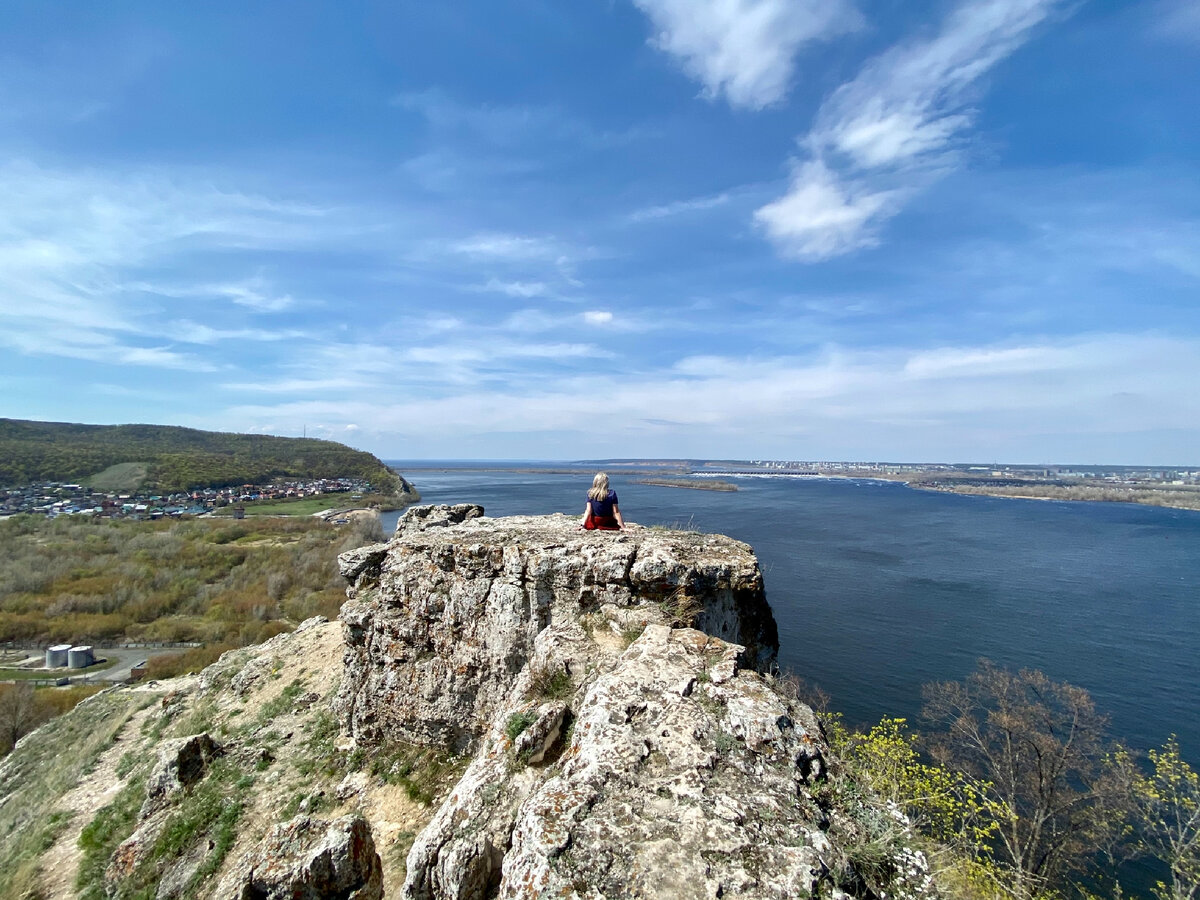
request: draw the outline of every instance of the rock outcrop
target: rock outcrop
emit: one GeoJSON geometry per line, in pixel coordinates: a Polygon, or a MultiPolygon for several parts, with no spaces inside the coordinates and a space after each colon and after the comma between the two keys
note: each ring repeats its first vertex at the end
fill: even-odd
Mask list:
{"type": "Polygon", "coordinates": [[[574,518],[568,516],[481,518],[482,507],[415,507],[401,518],[393,541],[344,554],[341,571],[353,580],[342,612],[347,646],[342,690],[336,705],[354,737],[369,742],[388,739],[466,750],[476,747],[499,711],[508,705],[519,678],[549,667],[577,684],[598,669],[607,644],[630,640],[648,624],[691,626],[745,647],[745,666],[765,670],[774,662],[778,645],[776,625],[764,595],[761,573],[750,547],[722,536],[640,528],[617,534],[579,532],[574,518]]]}
{"type": "Polygon", "coordinates": [[[200,675],[109,689],[44,727],[0,766],[0,813],[26,849],[49,842],[38,867],[0,867],[0,887],[21,883],[51,900],[88,896],[256,900],[292,898],[459,900],[558,898],[790,898],[935,900],[932,876],[901,809],[873,796],[867,779],[832,755],[816,717],[770,672],[777,648],[775,626],[751,548],[720,536],[633,527],[621,533],[584,534],[568,516],[487,519],[476,505],[411,509],[391,541],[342,554],[339,566],[351,584],[339,624],[315,618],[260,645],[229,651],[200,675]],[[85,742],[86,783],[65,794],[54,751],[85,742]],[[47,810],[87,809],[66,826],[47,810]]]}
{"type": "Polygon", "coordinates": [[[146,796],[140,818],[148,818],[155,808],[176,793],[190,788],[204,777],[212,760],[221,755],[224,749],[205,732],[168,741],[161,748],[157,762],[148,779],[146,796]]]}
{"type": "Polygon", "coordinates": [[[811,895],[827,872],[827,817],[813,791],[825,773],[827,748],[812,711],[781,693],[768,672],[777,652],[776,630],[751,548],[725,537],[636,527],[618,534],[580,533],[572,516],[485,518],[478,506],[410,510],[391,542],[343,555],[342,567],[352,583],[342,614],[346,641],[344,680],[336,706],[359,745],[396,741],[473,751],[469,768],[410,849],[403,895],[410,900],[559,897],[791,897],[811,895]]]}
{"type": "Polygon", "coordinates": [[[261,846],[238,861],[222,881],[215,895],[222,900],[305,900],[378,900],[383,896],[381,866],[368,823],[361,816],[346,816],[332,822],[301,816],[274,827],[261,846]]]}

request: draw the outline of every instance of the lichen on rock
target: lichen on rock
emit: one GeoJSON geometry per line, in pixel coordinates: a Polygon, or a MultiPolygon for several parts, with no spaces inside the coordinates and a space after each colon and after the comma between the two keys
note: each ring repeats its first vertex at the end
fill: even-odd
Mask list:
{"type": "Polygon", "coordinates": [[[399,741],[471,751],[471,765],[411,846],[402,896],[411,900],[541,897],[792,897],[813,893],[824,874],[824,817],[811,788],[825,773],[827,748],[813,711],[780,693],[769,673],[777,652],[777,631],[752,549],[727,537],[635,527],[618,534],[579,533],[573,516],[489,518],[462,507],[411,510],[391,541],[342,564],[352,583],[342,614],[346,643],[344,677],[337,705],[347,728],[362,745],[399,741]]]}
{"type": "MultiPolygon", "coordinates": [[[[465,750],[475,747],[538,650],[538,637],[553,627],[585,637],[584,625],[618,635],[633,635],[647,624],[673,622],[681,609],[691,612],[689,623],[710,634],[745,646],[745,665],[765,671],[777,657],[777,627],[766,600],[759,566],[749,546],[722,536],[637,528],[618,534],[581,533],[571,516],[484,518],[480,506],[418,507],[405,513],[391,542],[342,555],[342,571],[353,581],[342,613],[346,642],[344,680],[336,705],[353,735],[368,742],[389,739],[465,750]]],[[[604,656],[601,642],[576,640],[565,663],[579,676],[604,656]]]]}

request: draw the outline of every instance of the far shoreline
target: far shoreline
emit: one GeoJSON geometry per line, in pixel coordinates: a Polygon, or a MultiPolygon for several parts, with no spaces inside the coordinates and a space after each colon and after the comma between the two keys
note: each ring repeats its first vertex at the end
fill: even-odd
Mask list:
{"type": "MultiPolygon", "coordinates": [[[[643,464],[634,463],[615,471],[634,483],[702,490],[738,491],[737,484],[719,488],[702,483],[720,475],[732,477],[865,481],[897,483],[916,490],[948,494],[1078,503],[1124,503],[1158,508],[1200,512],[1200,489],[1180,489],[1176,484],[1158,487],[1099,484],[1040,485],[1035,482],[1010,485],[973,484],[969,479],[943,484],[924,482],[920,475],[885,474],[875,471],[814,471],[794,472],[765,469],[761,471],[708,472],[682,466],[643,464]]],[[[408,471],[490,471],[530,474],[583,476],[594,468],[571,464],[545,465],[514,464],[510,466],[494,463],[468,464],[464,461],[456,465],[407,465],[408,471]]]]}

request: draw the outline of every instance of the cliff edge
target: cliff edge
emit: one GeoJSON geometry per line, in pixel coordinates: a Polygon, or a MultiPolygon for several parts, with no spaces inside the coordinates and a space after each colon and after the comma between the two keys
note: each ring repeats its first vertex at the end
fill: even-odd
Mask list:
{"type": "Polygon", "coordinates": [[[920,898],[934,893],[923,855],[909,848],[906,820],[860,788],[836,790],[838,767],[813,712],[771,674],[778,636],[752,549],[723,536],[634,527],[622,533],[582,533],[567,516],[488,519],[477,505],[410,508],[390,541],[342,554],[338,563],[350,584],[340,623],[314,619],[259,646],[232,650],[199,675],[106,690],[23,739],[0,768],[0,895],[57,898],[296,898],[487,900],[491,898],[920,898]]]}
{"type": "Polygon", "coordinates": [[[722,536],[635,527],[617,534],[579,532],[572,516],[485,518],[479,506],[415,508],[402,518],[393,541],[343,554],[340,565],[351,586],[342,614],[345,641],[344,676],[335,707],[357,742],[383,748],[396,741],[462,749],[472,755],[465,773],[412,845],[401,895],[409,900],[559,897],[787,898],[814,895],[830,871],[829,817],[816,790],[825,772],[827,748],[812,711],[780,691],[768,672],[778,652],[777,633],[752,548],[722,536]]]}

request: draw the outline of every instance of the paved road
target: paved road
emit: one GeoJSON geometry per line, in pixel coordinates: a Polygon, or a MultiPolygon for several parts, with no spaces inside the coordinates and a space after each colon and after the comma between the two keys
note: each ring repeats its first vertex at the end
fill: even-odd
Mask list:
{"type": "MultiPolygon", "coordinates": [[[[75,670],[64,669],[56,671],[54,677],[70,677],[72,684],[87,683],[114,683],[127,681],[132,667],[138,663],[157,655],[176,654],[184,652],[189,648],[96,648],[94,652],[97,659],[115,660],[115,664],[109,668],[89,673],[80,673],[75,670]]],[[[44,651],[30,651],[30,655],[43,655],[44,651]]],[[[0,674],[0,682],[4,678],[0,674]]]]}

